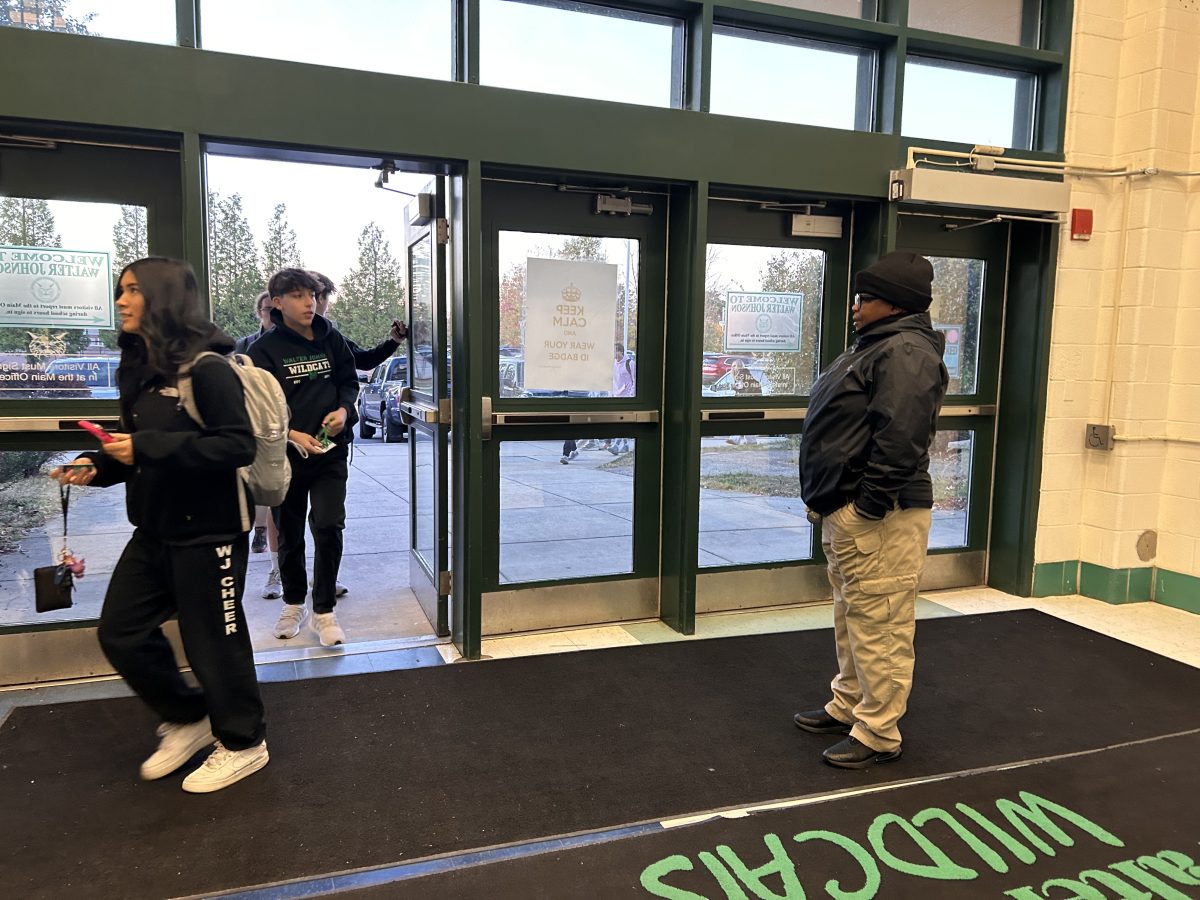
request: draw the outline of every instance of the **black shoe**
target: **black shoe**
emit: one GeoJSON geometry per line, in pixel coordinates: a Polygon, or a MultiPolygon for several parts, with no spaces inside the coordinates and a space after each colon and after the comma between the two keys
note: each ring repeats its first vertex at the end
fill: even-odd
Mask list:
{"type": "Polygon", "coordinates": [[[267,539],[265,527],[255,527],[251,547],[251,553],[260,553],[265,551],[267,546],[267,539]]]}
{"type": "Polygon", "coordinates": [[[851,725],[840,721],[830,715],[823,709],[819,709],[795,714],[793,720],[796,726],[810,733],[849,734],[851,730],[851,725]]]}
{"type": "Polygon", "coordinates": [[[863,769],[873,764],[891,761],[897,759],[902,755],[900,747],[893,751],[876,751],[851,736],[845,740],[825,750],[822,755],[826,763],[837,767],[852,769],[863,769]]]}

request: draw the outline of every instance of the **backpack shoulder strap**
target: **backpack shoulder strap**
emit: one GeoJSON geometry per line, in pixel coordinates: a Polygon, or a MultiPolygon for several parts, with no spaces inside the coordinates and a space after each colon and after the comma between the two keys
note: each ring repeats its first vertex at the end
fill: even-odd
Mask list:
{"type": "Polygon", "coordinates": [[[179,396],[179,405],[183,408],[190,418],[202,427],[206,426],[196,404],[192,376],[192,372],[198,363],[206,357],[214,357],[225,361],[226,357],[212,351],[203,351],[195,356],[191,361],[182,365],[178,371],[176,385],[179,396]]]}

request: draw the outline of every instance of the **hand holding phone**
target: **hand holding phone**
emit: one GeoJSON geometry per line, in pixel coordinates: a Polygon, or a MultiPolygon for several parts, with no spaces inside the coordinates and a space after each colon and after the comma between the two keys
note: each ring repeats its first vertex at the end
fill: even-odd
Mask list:
{"type": "Polygon", "coordinates": [[[113,436],[100,426],[93,422],[85,420],[80,420],[76,423],[82,428],[97,438],[103,443],[109,443],[114,440],[113,436]]]}

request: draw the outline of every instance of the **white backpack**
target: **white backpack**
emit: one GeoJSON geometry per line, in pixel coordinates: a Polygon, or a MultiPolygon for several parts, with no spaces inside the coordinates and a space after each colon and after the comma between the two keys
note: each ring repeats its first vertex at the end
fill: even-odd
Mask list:
{"type": "MultiPolygon", "coordinates": [[[[255,503],[260,506],[275,507],[281,504],[288,490],[291,474],[287,453],[290,415],[281,385],[270,371],[256,367],[250,357],[244,354],[225,356],[207,350],[197,355],[190,364],[180,368],[176,385],[180,399],[180,404],[191,418],[202,427],[206,427],[196,405],[190,370],[205,356],[212,356],[225,361],[236,373],[242,385],[246,412],[250,420],[256,443],[255,457],[253,463],[238,470],[241,478],[249,488],[255,503]]],[[[249,531],[253,518],[246,507],[244,491],[238,490],[243,529],[249,531]]]]}

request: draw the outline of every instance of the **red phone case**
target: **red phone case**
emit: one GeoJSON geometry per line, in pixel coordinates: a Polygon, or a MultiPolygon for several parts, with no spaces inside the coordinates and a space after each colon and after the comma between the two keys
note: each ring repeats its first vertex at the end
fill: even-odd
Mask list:
{"type": "Polygon", "coordinates": [[[87,431],[104,443],[112,442],[114,438],[100,426],[92,422],[85,420],[81,420],[77,422],[80,427],[87,431]]]}

